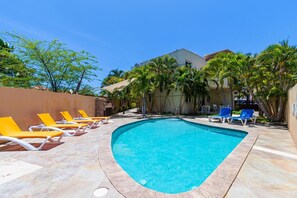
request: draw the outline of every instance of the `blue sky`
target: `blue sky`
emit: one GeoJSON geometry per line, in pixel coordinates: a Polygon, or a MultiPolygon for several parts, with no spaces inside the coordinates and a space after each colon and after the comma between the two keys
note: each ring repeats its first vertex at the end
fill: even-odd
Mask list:
{"type": "Polygon", "coordinates": [[[39,0],[10,0],[1,2],[0,23],[0,32],[13,31],[38,40],[49,40],[57,39],[67,44],[69,48],[79,51],[84,49],[96,56],[102,69],[98,74],[98,80],[94,80],[91,85],[95,87],[99,87],[103,78],[113,69],[129,70],[135,64],[184,47],[202,56],[206,54],[228,48],[234,52],[255,53],[259,52],[271,44],[287,39],[293,45],[297,45],[297,0],[285,0],[281,1],[273,0],[251,0],[247,1],[233,0],[143,0],[110,0],[106,1],[100,0],[39,0]]]}

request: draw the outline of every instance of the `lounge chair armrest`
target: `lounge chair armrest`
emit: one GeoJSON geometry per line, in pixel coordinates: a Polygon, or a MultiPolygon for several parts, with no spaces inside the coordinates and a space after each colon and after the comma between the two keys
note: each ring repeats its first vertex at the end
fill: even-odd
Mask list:
{"type": "Polygon", "coordinates": [[[63,124],[79,124],[76,122],[66,122],[63,124]]]}
{"type": "Polygon", "coordinates": [[[77,122],[69,122],[65,120],[59,120],[61,121],[56,121],[57,124],[77,124],[77,122]]]}
{"type": "Polygon", "coordinates": [[[48,131],[54,131],[65,132],[65,131],[61,129],[56,127],[55,127],[46,126],[42,127],[41,131],[47,130],[48,131]]]}
{"type": "Polygon", "coordinates": [[[78,118],[74,118],[74,120],[91,120],[91,118],[89,118],[77,117],[78,118]]]}
{"type": "Polygon", "coordinates": [[[46,126],[43,124],[39,124],[41,125],[33,125],[28,128],[29,131],[31,132],[35,131],[33,130],[36,129],[40,130],[44,127],[46,126]]]}
{"type": "Polygon", "coordinates": [[[66,124],[68,122],[65,120],[59,120],[55,122],[58,124],[66,124]]]}
{"type": "Polygon", "coordinates": [[[45,131],[43,130],[51,131],[55,131],[64,132],[64,130],[54,127],[46,126],[42,124],[41,125],[31,126],[29,127],[29,131],[34,132],[34,129],[38,129],[40,131],[45,131]]]}

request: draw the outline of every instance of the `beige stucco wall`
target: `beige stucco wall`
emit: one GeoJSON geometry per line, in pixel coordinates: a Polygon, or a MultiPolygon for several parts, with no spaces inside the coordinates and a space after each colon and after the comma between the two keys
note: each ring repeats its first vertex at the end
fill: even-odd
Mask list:
{"type": "Polygon", "coordinates": [[[161,106],[164,108],[164,112],[170,113],[169,112],[173,113],[177,113],[177,110],[179,110],[181,105],[182,107],[183,105],[181,114],[186,114],[190,113],[190,108],[189,103],[185,102],[185,97],[182,98],[182,100],[181,102],[182,92],[179,90],[172,90],[168,96],[165,104],[165,101],[164,103],[166,93],[165,91],[161,93],[160,94],[159,90],[156,90],[155,94],[155,98],[153,112],[159,112],[160,106],[161,106]]]}
{"type": "Polygon", "coordinates": [[[210,104],[225,105],[230,105],[231,107],[231,95],[229,89],[224,89],[224,94],[223,96],[222,90],[221,92],[221,88],[217,89],[210,89],[209,92],[210,100],[206,103],[210,105],[210,104]],[[226,104],[224,101],[224,96],[225,95],[226,104]]]}
{"type": "MultiPolygon", "coordinates": [[[[288,127],[292,137],[294,141],[296,146],[297,146],[297,115],[294,115],[293,114],[293,105],[294,103],[296,110],[294,111],[297,111],[297,85],[296,85],[289,91],[288,96],[288,109],[287,113],[288,127]]],[[[297,112],[295,113],[297,114],[297,112]]]]}
{"type": "Polygon", "coordinates": [[[72,116],[76,117],[80,116],[77,111],[79,109],[83,109],[91,116],[95,116],[95,97],[84,96],[78,95],[74,95],[62,93],[57,93],[45,91],[35,90],[16,88],[0,87],[0,117],[12,116],[22,130],[27,130],[29,125],[34,125],[42,123],[36,115],[38,113],[42,113],[49,112],[55,120],[61,120],[62,118],[59,112],[67,110],[72,116]]]}
{"type": "MultiPolygon", "coordinates": [[[[182,111],[179,113],[184,114],[188,114],[193,112],[193,106],[191,103],[185,102],[185,98],[180,90],[172,90],[168,96],[165,104],[165,101],[164,103],[165,97],[166,92],[160,93],[158,89],[155,92],[155,98],[153,112],[159,112],[160,105],[163,106],[165,112],[177,113],[177,111],[182,105],[182,111]],[[181,99],[182,95],[183,97],[181,101],[181,99]]],[[[229,90],[225,90],[225,92],[227,103],[225,104],[223,98],[221,91],[222,90],[210,90],[209,92],[210,96],[210,100],[207,100],[207,96],[205,99],[205,105],[210,105],[215,104],[220,105],[230,105],[231,103],[231,98],[229,90]]]]}

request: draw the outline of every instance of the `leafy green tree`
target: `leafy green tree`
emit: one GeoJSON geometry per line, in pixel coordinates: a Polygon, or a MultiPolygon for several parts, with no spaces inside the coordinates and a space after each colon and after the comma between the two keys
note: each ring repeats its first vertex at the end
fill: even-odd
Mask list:
{"type": "Polygon", "coordinates": [[[287,94],[289,89],[294,86],[297,82],[297,50],[296,46],[289,45],[288,41],[283,41],[278,44],[271,45],[259,54],[254,62],[250,62],[250,58],[249,60],[248,57],[245,63],[247,68],[246,73],[249,74],[248,78],[245,80],[247,81],[246,85],[261,108],[265,114],[270,120],[278,122],[283,121],[285,117],[285,106],[287,102],[287,94]]]}
{"type": "Polygon", "coordinates": [[[24,62],[28,67],[35,70],[36,82],[50,88],[53,92],[65,92],[70,89],[74,90],[74,93],[77,93],[83,85],[84,82],[88,82],[96,77],[96,72],[98,69],[96,58],[87,52],[85,51],[77,52],[66,48],[65,44],[64,44],[57,40],[54,40],[50,42],[45,41],[41,41],[29,39],[19,35],[13,34],[9,34],[15,43],[17,47],[16,48],[17,54],[24,62]]]}
{"type": "Polygon", "coordinates": [[[94,88],[89,85],[85,85],[79,90],[78,94],[82,95],[93,96],[97,96],[97,94],[95,92],[95,88],[94,88]]]}
{"type": "Polygon", "coordinates": [[[249,54],[245,55],[239,53],[235,54],[221,55],[217,56],[212,60],[208,64],[204,69],[208,76],[221,80],[225,78],[232,79],[234,82],[228,85],[232,85],[241,86],[247,89],[257,103],[268,119],[277,122],[283,121],[285,116],[285,106],[287,102],[287,94],[289,89],[297,83],[297,47],[289,45],[288,41],[284,41],[280,43],[272,45],[267,48],[259,54],[255,56],[249,54]]]}
{"type": "Polygon", "coordinates": [[[25,65],[16,55],[12,53],[14,49],[14,47],[9,45],[10,44],[6,42],[1,39],[0,40],[0,85],[4,86],[30,88],[33,84],[33,80],[32,76],[34,73],[34,69],[30,69],[25,66],[25,65]]]}

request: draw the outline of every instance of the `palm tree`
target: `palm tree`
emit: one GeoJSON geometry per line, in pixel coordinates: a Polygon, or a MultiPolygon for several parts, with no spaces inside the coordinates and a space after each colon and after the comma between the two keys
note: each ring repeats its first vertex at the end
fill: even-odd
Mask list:
{"type": "Polygon", "coordinates": [[[108,77],[114,77],[123,78],[123,77],[125,73],[123,70],[115,69],[114,69],[110,71],[108,75],[108,77]]]}
{"type": "Polygon", "coordinates": [[[153,73],[151,71],[149,66],[147,65],[143,65],[145,66],[137,67],[136,67],[132,70],[130,78],[134,78],[134,80],[131,84],[132,88],[134,91],[134,92],[139,94],[142,98],[142,114],[144,118],[146,114],[146,98],[148,93],[150,93],[154,92],[155,86],[154,88],[153,81],[154,76],[153,73]]]}
{"type": "Polygon", "coordinates": [[[176,77],[176,89],[178,89],[183,93],[180,98],[179,107],[179,114],[181,114],[183,110],[184,102],[186,101],[190,101],[191,93],[191,82],[189,77],[191,68],[184,66],[177,68],[176,77]],[[183,99],[185,95],[185,100],[183,100],[183,99]]]}
{"type": "Polygon", "coordinates": [[[183,66],[177,69],[176,78],[177,79],[176,84],[176,88],[180,89],[185,96],[185,100],[183,100],[183,96],[181,96],[180,101],[180,108],[179,110],[181,114],[183,106],[182,100],[183,101],[187,101],[191,103],[192,105],[192,113],[196,113],[202,104],[203,99],[208,95],[208,92],[206,88],[207,84],[207,83],[204,79],[201,71],[196,69],[185,66],[183,66]]]}
{"type": "Polygon", "coordinates": [[[164,113],[164,108],[169,94],[172,88],[173,90],[175,81],[175,77],[174,73],[175,73],[177,67],[178,67],[176,59],[167,55],[164,56],[156,58],[151,61],[150,60],[149,66],[154,74],[155,76],[155,82],[154,80],[155,86],[159,88],[160,93],[159,102],[159,109],[160,113],[164,113]],[[162,95],[163,91],[166,91],[164,99],[162,104],[162,95]]]}
{"type": "Polygon", "coordinates": [[[224,81],[227,79],[230,90],[230,97],[231,101],[230,102],[231,108],[233,108],[234,100],[233,91],[234,93],[234,87],[239,81],[240,70],[239,69],[240,60],[242,59],[242,55],[240,54],[228,53],[223,52],[218,54],[212,59],[211,59],[203,69],[204,73],[208,79],[214,82],[215,82],[218,87],[216,88],[220,87],[223,96],[224,102],[225,105],[227,102],[225,93],[224,88],[224,81]]]}
{"type": "MultiPolygon", "coordinates": [[[[116,69],[114,69],[110,71],[107,77],[103,79],[101,84],[101,88],[106,86],[121,82],[122,81],[126,78],[124,78],[125,76],[125,72],[122,70],[116,69]]],[[[101,94],[102,95],[106,94],[106,91],[102,91],[101,94]]]]}
{"type": "Polygon", "coordinates": [[[4,41],[4,40],[0,38],[0,50],[5,50],[9,52],[12,52],[14,50],[14,46],[10,46],[10,44],[9,43],[4,41]]]}

